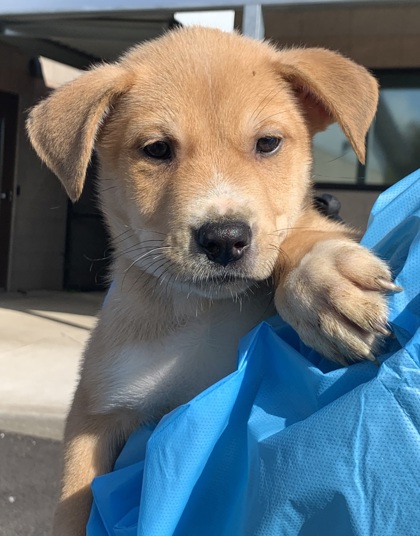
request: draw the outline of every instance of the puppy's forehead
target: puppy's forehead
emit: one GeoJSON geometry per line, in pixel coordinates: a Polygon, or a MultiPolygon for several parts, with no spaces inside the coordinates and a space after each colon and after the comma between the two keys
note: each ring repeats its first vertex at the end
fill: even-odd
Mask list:
{"type": "Polygon", "coordinates": [[[246,39],[238,35],[199,29],[174,32],[157,41],[133,50],[122,64],[134,72],[135,83],[126,97],[130,107],[146,113],[161,115],[170,118],[205,112],[205,115],[211,115],[212,110],[218,114],[239,108],[253,112],[258,103],[271,98],[275,100],[287,91],[287,84],[281,80],[275,70],[275,52],[270,46],[246,39]]]}
{"type": "Polygon", "coordinates": [[[133,48],[122,58],[122,64],[134,69],[147,70],[149,75],[156,78],[160,73],[164,79],[170,74],[174,74],[178,79],[187,78],[192,75],[197,75],[203,68],[215,71],[217,66],[226,73],[227,66],[235,71],[240,70],[245,66],[252,68],[257,66],[262,67],[264,63],[268,66],[271,62],[275,62],[277,52],[271,45],[253,40],[239,35],[206,28],[185,28],[170,32],[158,39],[133,48]]]}

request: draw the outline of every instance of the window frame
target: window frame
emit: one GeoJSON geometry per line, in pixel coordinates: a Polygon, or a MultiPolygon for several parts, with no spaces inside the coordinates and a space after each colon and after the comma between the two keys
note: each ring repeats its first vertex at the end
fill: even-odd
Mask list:
{"type": "MultiPolygon", "coordinates": [[[[386,69],[369,69],[371,73],[375,76],[379,83],[380,89],[402,89],[400,88],[411,89],[416,88],[420,90],[420,68],[388,68],[386,69]]],[[[389,188],[390,184],[378,185],[374,185],[366,184],[366,164],[361,164],[359,161],[354,184],[335,182],[322,182],[314,181],[315,189],[320,189],[324,190],[328,189],[354,191],[375,191],[382,192],[389,188]]],[[[369,132],[366,137],[366,150],[367,160],[369,156],[369,145],[368,147],[369,132]]]]}

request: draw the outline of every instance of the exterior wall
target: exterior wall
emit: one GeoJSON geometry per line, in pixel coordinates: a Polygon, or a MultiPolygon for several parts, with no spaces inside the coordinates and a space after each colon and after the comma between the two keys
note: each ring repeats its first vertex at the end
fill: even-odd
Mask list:
{"type": "Polygon", "coordinates": [[[406,5],[355,7],[315,7],[285,11],[279,8],[264,8],[265,35],[279,44],[288,45],[321,46],[339,51],[358,62],[370,68],[409,68],[420,67],[420,6],[412,4],[406,5]]]}
{"type": "Polygon", "coordinates": [[[14,189],[15,193],[13,211],[12,231],[9,261],[9,273],[8,290],[49,289],[62,289],[67,206],[65,193],[58,181],[42,164],[30,146],[26,136],[24,124],[27,110],[46,94],[47,90],[42,78],[31,77],[29,66],[30,58],[25,56],[16,48],[0,44],[0,90],[19,95],[19,114],[14,189]]]}

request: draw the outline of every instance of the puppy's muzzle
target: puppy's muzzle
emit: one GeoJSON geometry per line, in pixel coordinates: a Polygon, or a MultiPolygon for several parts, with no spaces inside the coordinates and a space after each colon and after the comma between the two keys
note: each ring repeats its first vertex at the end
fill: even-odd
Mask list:
{"type": "Polygon", "coordinates": [[[226,221],[224,222],[209,222],[200,227],[195,233],[195,239],[200,251],[204,252],[209,260],[226,267],[229,263],[233,263],[243,258],[251,243],[251,229],[246,223],[239,221],[226,221]]]}

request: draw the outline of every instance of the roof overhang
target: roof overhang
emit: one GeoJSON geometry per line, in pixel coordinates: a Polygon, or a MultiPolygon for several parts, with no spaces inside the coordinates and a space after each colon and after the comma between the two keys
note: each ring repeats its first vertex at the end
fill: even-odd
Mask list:
{"type": "MultiPolygon", "coordinates": [[[[157,36],[167,29],[176,24],[175,13],[183,11],[234,9],[241,21],[244,7],[255,5],[251,0],[152,0],[71,0],[40,0],[36,3],[32,0],[14,0],[0,6],[0,42],[5,42],[21,48],[31,57],[43,56],[79,68],[85,68],[91,64],[102,59],[113,60],[122,52],[134,44],[157,36]]],[[[265,17],[280,16],[279,10],[291,10],[325,7],[350,6],[417,4],[417,0],[268,0],[261,1],[265,17]]]]}
{"type": "Polygon", "coordinates": [[[156,37],[169,28],[174,24],[173,13],[169,11],[125,12],[108,10],[92,12],[80,9],[83,6],[77,6],[74,12],[43,12],[0,15],[0,41],[16,46],[32,57],[43,56],[79,68],[85,68],[89,65],[102,59],[113,61],[124,50],[138,42],[156,37]]]}

